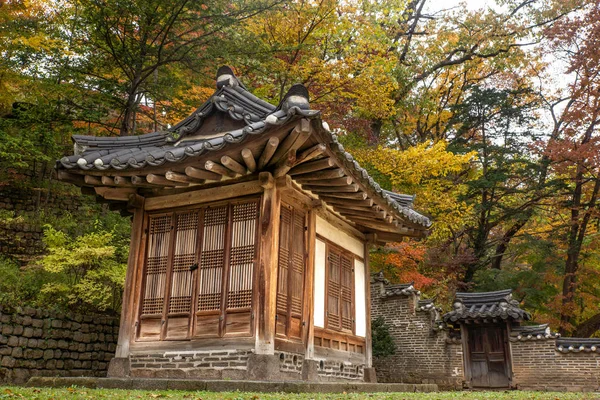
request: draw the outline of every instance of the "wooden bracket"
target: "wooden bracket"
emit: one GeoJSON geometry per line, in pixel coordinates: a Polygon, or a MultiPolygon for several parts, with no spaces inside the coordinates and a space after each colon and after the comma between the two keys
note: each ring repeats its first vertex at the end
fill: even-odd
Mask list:
{"type": "Polygon", "coordinates": [[[258,178],[260,186],[264,188],[265,189],[270,189],[274,187],[275,187],[275,180],[273,176],[270,172],[260,172],[258,178]]]}

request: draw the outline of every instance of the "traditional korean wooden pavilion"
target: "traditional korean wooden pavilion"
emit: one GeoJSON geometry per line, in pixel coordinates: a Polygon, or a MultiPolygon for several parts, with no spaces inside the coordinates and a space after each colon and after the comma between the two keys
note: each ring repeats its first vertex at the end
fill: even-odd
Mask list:
{"type": "Polygon", "coordinates": [[[132,236],[117,351],[108,373],[113,376],[252,379],[372,380],[369,305],[369,244],[425,236],[431,221],[412,209],[412,197],[383,190],[337,141],[318,111],[310,110],[308,92],[301,84],[292,87],[277,107],[252,95],[226,66],[219,68],[216,91],[204,105],[168,131],[128,137],[73,136],[75,153],[57,162],[58,179],[75,184],[104,201],[133,214],[132,236]]]}

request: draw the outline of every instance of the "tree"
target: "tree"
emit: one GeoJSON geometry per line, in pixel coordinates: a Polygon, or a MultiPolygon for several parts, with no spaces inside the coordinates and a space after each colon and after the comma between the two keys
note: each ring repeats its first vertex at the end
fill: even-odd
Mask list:
{"type": "Polygon", "coordinates": [[[153,103],[167,99],[174,89],[189,81],[190,74],[200,73],[211,64],[229,35],[228,28],[269,8],[273,3],[257,1],[192,1],[188,0],[160,1],[79,0],[75,2],[63,3],[62,14],[70,16],[64,27],[74,38],[72,49],[78,56],[70,61],[69,70],[83,87],[92,88],[105,96],[111,109],[115,114],[112,122],[118,127],[119,135],[130,135],[136,132],[136,115],[142,100],[150,98],[153,103]]]}
{"type": "MultiPolygon", "coordinates": [[[[588,5],[583,12],[562,20],[546,32],[557,54],[568,66],[566,72],[573,77],[567,88],[565,95],[555,102],[551,111],[557,135],[552,138],[543,152],[551,160],[553,171],[565,184],[565,190],[561,193],[565,202],[558,202],[557,206],[566,206],[564,212],[559,209],[555,211],[566,217],[566,223],[556,225],[557,230],[563,233],[566,244],[562,291],[561,320],[561,332],[572,331],[576,318],[576,299],[582,254],[591,235],[597,233],[597,227],[591,223],[599,217],[598,197],[600,190],[600,138],[598,134],[598,127],[600,123],[600,98],[598,90],[600,86],[600,53],[597,48],[600,41],[600,4],[595,2],[588,5]],[[557,106],[561,105],[562,112],[557,106]]],[[[588,324],[593,325],[596,318],[592,317],[588,324]]]]}

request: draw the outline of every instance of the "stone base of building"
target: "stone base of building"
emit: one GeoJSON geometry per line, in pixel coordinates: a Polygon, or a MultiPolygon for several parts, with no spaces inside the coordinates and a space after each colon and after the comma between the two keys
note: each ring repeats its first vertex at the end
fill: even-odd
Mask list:
{"type": "Polygon", "coordinates": [[[130,376],[130,366],[131,366],[129,358],[120,358],[114,357],[110,362],[108,367],[107,376],[110,378],[125,378],[130,376]]]}
{"type": "Polygon", "coordinates": [[[385,384],[376,383],[320,382],[287,381],[289,382],[226,380],[153,379],[137,378],[65,378],[33,377],[27,383],[27,387],[69,387],[73,386],[91,388],[142,390],[177,390],[227,392],[237,391],[254,392],[316,393],[363,393],[386,392],[434,392],[438,390],[437,384],[405,384],[401,383],[385,384]]]}
{"type": "Polygon", "coordinates": [[[109,377],[119,378],[128,377],[134,378],[175,379],[243,380],[258,381],[298,381],[321,382],[376,382],[373,368],[366,368],[361,364],[355,364],[348,362],[337,362],[325,360],[306,360],[303,355],[290,352],[276,351],[274,355],[257,354],[250,350],[214,350],[170,351],[132,354],[129,359],[115,359],[109,370],[109,377]]]}

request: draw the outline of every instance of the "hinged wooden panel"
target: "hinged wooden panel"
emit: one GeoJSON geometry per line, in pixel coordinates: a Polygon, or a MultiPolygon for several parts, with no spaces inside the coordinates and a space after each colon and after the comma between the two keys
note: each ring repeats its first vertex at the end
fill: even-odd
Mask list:
{"type": "Polygon", "coordinates": [[[227,223],[228,205],[214,207],[209,207],[204,210],[203,227],[203,239],[199,267],[199,287],[198,291],[196,325],[195,335],[205,337],[219,337],[219,323],[222,306],[221,302],[225,255],[225,238],[227,223]]]}
{"type": "Polygon", "coordinates": [[[277,304],[276,327],[276,334],[281,337],[302,341],[303,335],[303,303],[306,254],[305,235],[306,229],[306,215],[303,211],[283,203],[281,207],[278,270],[277,304]]]}
{"type": "Polygon", "coordinates": [[[232,205],[231,240],[231,248],[229,257],[227,302],[226,309],[225,335],[250,336],[252,332],[252,306],[254,275],[257,253],[258,202],[254,201],[232,205]]]}
{"type": "Polygon", "coordinates": [[[165,297],[167,277],[167,271],[169,260],[169,249],[173,227],[171,214],[163,214],[150,217],[148,231],[148,246],[145,269],[143,298],[141,304],[141,315],[139,331],[140,339],[159,340],[161,331],[163,310],[165,297]]]}
{"type": "Polygon", "coordinates": [[[327,293],[326,319],[325,326],[329,329],[353,333],[354,329],[354,268],[353,270],[354,259],[350,254],[328,243],[327,248],[327,264],[326,279],[327,283],[326,287],[327,293]]]}
{"type": "Polygon", "coordinates": [[[138,334],[139,340],[183,340],[192,337],[252,336],[253,316],[254,276],[257,259],[258,200],[245,201],[149,216],[148,236],[138,334]]]}
{"type": "Polygon", "coordinates": [[[197,266],[196,254],[199,219],[198,211],[180,213],[175,215],[175,241],[173,253],[172,270],[168,307],[166,335],[167,339],[186,339],[189,335],[189,327],[191,316],[191,311],[194,276],[194,272],[197,266]]]}

